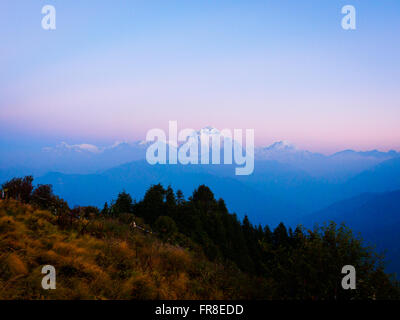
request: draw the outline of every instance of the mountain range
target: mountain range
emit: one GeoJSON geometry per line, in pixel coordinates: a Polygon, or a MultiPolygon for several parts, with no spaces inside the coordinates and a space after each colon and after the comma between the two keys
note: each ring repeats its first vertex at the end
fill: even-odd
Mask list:
{"type": "Polygon", "coordinates": [[[327,221],[334,221],[339,224],[342,223],[351,228],[356,234],[360,233],[362,237],[369,244],[376,247],[377,251],[382,253],[385,252],[387,263],[388,261],[387,270],[391,272],[400,272],[400,247],[399,249],[400,237],[399,229],[400,223],[400,190],[381,193],[364,193],[354,197],[340,201],[301,219],[299,222],[308,227],[311,227],[317,223],[321,224],[327,221]]]}
{"type": "MultiPolygon", "coordinates": [[[[149,165],[145,160],[147,148],[151,142],[143,141],[134,142],[117,142],[109,146],[100,147],[92,144],[68,144],[64,142],[52,147],[45,147],[38,149],[30,149],[26,152],[4,152],[0,158],[0,182],[18,176],[33,174],[38,182],[53,184],[57,192],[74,204],[90,204],[101,205],[124,188],[133,193],[134,197],[142,197],[141,190],[146,190],[149,185],[160,182],[183,190],[188,196],[199,183],[208,183],[218,195],[226,199],[232,210],[242,215],[246,213],[254,217],[254,221],[264,223],[278,223],[281,217],[292,218],[319,210],[335,202],[365,192],[384,192],[400,188],[400,155],[397,151],[381,152],[376,150],[359,152],[348,150],[329,155],[299,149],[289,142],[280,141],[266,147],[257,147],[254,152],[255,165],[253,174],[248,176],[235,176],[234,165],[149,165]],[[85,185],[85,190],[78,194],[72,194],[78,185],[85,185]],[[99,181],[104,181],[104,187],[100,186],[99,181]],[[235,195],[239,193],[243,196],[238,199],[235,195]]],[[[206,127],[198,131],[193,131],[192,135],[198,139],[203,134],[221,137],[222,133],[215,128],[206,127]]]]}
{"type": "MultiPolygon", "coordinates": [[[[0,181],[9,178],[18,172],[25,173],[29,172],[39,176],[49,172],[59,172],[67,174],[87,174],[97,173],[130,162],[145,159],[147,147],[152,143],[147,141],[123,142],[118,141],[108,146],[97,146],[89,143],[73,144],[62,142],[54,146],[46,147],[12,149],[9,147],[1,149],[0,166],[0,181]]],[[[342,182],[384,161],[399,157],[400,153],[392,150],[388,152],[381,152],[377,150],[363,151],[346,150],[330,155],[321,154],[299,149],[289,142],[285,141],[278,141],[266,147],[256,147],[254,151],[255,161],[275,161],[305,172],[313,177],[326,179],[332,182],[342,182]]],[[[200,142],[200,136],[226,138],[221,131],[212,127],[206,127],[197,131],[193,131],[192,135],[200,142]]],[[[176,148],[175,142],[165,141],[170,148],[176,148]]],[[[234,144],[241,143],[231,139],[234,144]]],[[[221,143],[221,153],[223,148],[221,143]]]]}
{"type": "MultiPolygon", "coordinates": [[[[0,158],[0,183],[13,177],[33,174],[37,184],[52,184],[55,192],[65,199],[72,205],[94,205],[102,207],[105,202],[115,198],[120,191],[125,190],[138,200],[143,197],[143,190],[147,190],[150,185],[160,183],[166,186],[171,185],[175,190],[181,189],[187,198],[201,183],[209,186],[217,197],[221,197],[225,200],[229,210],[238,214],[242,218],[246,213],[253,223],[276,225],[282,221],[293,226],[299,223],[313,224],[328,219],[340,220],[348,216],[349,225],[362,232],[372,241],[378,242],[378,235],[393,234],[398,228],[398,220],[387,219],[382,210],[368,211],[367,208],[379,208],[372,201],[393,203],[398,205],[400,199],[395,191],[400,189],[400,155],[397,151],[381,152],[376,150],[364,151],[345,150],[331,155],[326,155],[299,149],[287,141],[279,141],[269,146],[256,148],[254,155],[255,161],[253,174],[248,176],[238,176],[234,175],[236,165],[151,165],[146,162],[145,155],[149,141],[119,142],[110,146],[100,147],[89,144],[73,144],[61,143],[53,147],[47,147],[23,153],[4,153],[0,158]],[[366,229],[367,224],[372,227],[378,223],[375,234],[372,228],[366,229]],[[393,221],[386,225],[381,224],[383,217],[385,221],[393,221]]],[[[399,215],[398,207],[383,206],[393,218],[399,215]]],[[[205,128],[212,134],[221,134],[215,128],[205,128]]],[[[202,130],[192,133],[198,137],[202,130]]]]}
{"type": "Polygon", "coordinates": [[[249,176],[235,176],[233,165],[157,165],[153,166],[146,163],[144,159],[146,142],[116,144],[111,147],[101,148],[86,145],[72,146],[62,144],[54,148],[47,148],[43,151],[49,154],[48,159],[60,159],[59,166],[65,161],[69,167],[64,170],[51,169],[37,180],[43,183],[52,183],[58,192],[63,195],[68,194],[69,188],[72,192],[66,198],[76,204],[81,203],[101,205],[124,188],[138,198],[142,196],[141,192],[150,185],[160,182],[182,190],[188,196],[198,184],[207,183],[220,196],[227,200],[232,210],[242,215],[246,213],[253,217],[254,222],[269,223],[278,223],[281,218],[291,218],[316,211],[334,202],[365,192],[383,192],[400,188],[399,158],[396,152],[385,153],[376,151],[365,152],[345,151],[328,156],[301,150],[286,142],[278,142],[268,147],[255,149],[255,172],[249,176]],[[73,193],[78,185],[85,185],[85,190],[78,194],[73,193]],[[100,192],[99,181],[104,181],[105,190],[100,192]],[[71,172],[72,168],[79,165],[79,170],[71,172]],[[93,192],[93,196],[87,196],[87,192],[93,192]],[[90,170],[83,170],[90,165],[90,170]],[[243,195],[239,199],[236,194],[243,195]],[[87,165],[80,165],[81,161],[87,165]]]}

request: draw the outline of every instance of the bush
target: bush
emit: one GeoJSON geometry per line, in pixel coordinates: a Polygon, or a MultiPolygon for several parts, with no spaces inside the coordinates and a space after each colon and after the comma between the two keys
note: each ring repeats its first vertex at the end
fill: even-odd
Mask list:
{"type": "Polygon", "coordinates": [[[161,216],[156,220],[155,225],[155,229],[159,234],[162,239],[166,240],[172,237],[178,230],[176,225],[173,219],[167,216],[161,216]]]}

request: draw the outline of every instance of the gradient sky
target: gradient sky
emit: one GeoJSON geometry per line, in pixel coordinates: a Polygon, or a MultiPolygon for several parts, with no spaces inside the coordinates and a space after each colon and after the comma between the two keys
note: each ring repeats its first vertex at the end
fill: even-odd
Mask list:
{"type": "Polygon", "coordinates": [[[257,145],[267,145],[278,140],[288,140],[305,149],[329,153],[344,149],[400,149],[400,1],[396,0],[314,0],[276,0],[272,1],[238,0],[159,0],[127,1],[1,0],[0,5],[0,143],[4,146],[16,143],[26,145],[40,141],[43,145],[56,142],[108,144],[116,140],[143,140],[148,129],[160,127],[166,129],[170,120],[178,120],[179,127],[200,128],[209,125],[219,128],[254,128],[257,145]],[[341,7],[348,3],[357,8],[357,31],[346,31],[341,28],[341,7]],[[46,31],[41,28],[41,8],[48,3],[54,5],[57,11],[57,31],[46,31]]]}

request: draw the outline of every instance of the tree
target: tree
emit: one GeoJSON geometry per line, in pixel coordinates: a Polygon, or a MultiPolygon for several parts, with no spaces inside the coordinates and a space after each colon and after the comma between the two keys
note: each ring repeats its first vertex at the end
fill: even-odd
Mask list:
{"type": "Polygon", "coordinates": [[[174,217],[176,212],[177,202],[175,194],[171,186],[167,186],[169,187],[165,190],[165,209],[166,215],[173,217],[174,217]]]}
{"type": "Polygon", "coordinates": [[[160,207],[164,202],[166,191],[161,184],[156,184],[158,185],[152,185],[147,191],[144,197],[143,201],[149,203],[153,203],[155,206],[160,207]]]}
{"type": "Polygon", "coordinates": [[[286,246],[288,243],[289,238],[287,230],[284,224],[281,222],[275,229],[273,232],[273,239],[274,245],[279,246],[286,246]]]}
{"type": "Polygon", "coordinates": [[[173,190],[170,185],[168,187],[165,192],[165,196],[166,202],[167,207],[175,207],[176,205],[176,198],[173,190]]]}
{"type": "Polygon", "coordinates": [[[108,215],[110,212],[110,210],[107,202],[105,202],[104,206],[101,212],[102,215],[108,215]]]}
{"type": "Polygon", "coordinates": [[[228,213],[228,210],[226,206],[225,202],[221,197],[218,201],[218,211],[222,213],[228,213]]]}
{"type": "Polygon", "coordinates": [[[130,213],[134,212],[133,211],[133,203],[132,198],[129,194],[124,191],[123,191],[121,192],[120,192],[117,199],[113,205],[113,214],[130,213]]]}
{"type": "Polygon", "coordinates": [[[172,237],[178,230],[176,225],[173,219],[167,216],[162,216],[158,217],[154,225],[155,226],[155,230],[159,233],[161,238],[164,240],[166,240],[172,237]]]}
{"type": "Polygon", "coordinates": [[[176,196],[177,200],[177,204],[180,205],[182,205],[185,201],[183,193],[181,190],[177,190],[176,196]]]}
{"type": "Polygon", "coordinates": [[[272,243],[272,233],[268,225],[265,225],[263,232],[264,230],[264,240],[268,243],[272,243]]]}
{"type": "Polygon", "coordinates": [[[215,198],[213,193],[210,188],[204,185],[201,185],[193,192],[192,199],[195,202],[215,202],[215,198]]]}
{"type": "Polygon", "coordinates": [[[157,184],[150,187],[147,191],[142,202],[142,204],[139,208],[139,213],[148,223],[152,224],[156,221],[157,217],[158,217],[164,214],[164,201],[166,192],[164,188],[163,188],[161,184],[157,184]]]}
{"type": "Polygon", "coordinates": [[[38,185],[34,190],[31,197],[31,202],[36,205],[40,207],[42,209],[50,209],[54,206],[55,202],[55,197],[53,193],[52,186],[47,184],[48,185],[38,185]]]}
{"type": "Polygon", "coordinates": [[[191,202],[204,213],[208,212],[212,210],[216,209],[217,205],[214,195],[210,188],[204,185],[200,185],[196,190],[195,189],[191,198],[191,202]]]}
{"type": "Polygon", "coordinates": [[[175,196],[171,187],[165,189],[160,184],[150,187],[143,200],[135,204],[134,209],[135,217],[141,217],[157,232],[157,236],[164,241],[176,240],[180,245],[194,249],[200,255],[204,254],[209,260],[216,260],[225,267],[230,265],[244,273],[257,279],[259,292],[267,293],[257,297],[262,298],[268,297],[276,299],[342,299],[399,297],[398,285],[391,282],[390,278],[379,265],[380,258],[376,258],[366,247],[345,228],[337,228],[334,224],[327,227],[306,231],[300,226],[288,230],[282,222],[272,232],[268,226],[252,225],[247,215],[241,223],[235,214],[229,214],[223,199],[216,201],[211,190],[203,185],[196,189],[188,201],[183,201],[183,195],[179,190],[175,196]],[[342,290],[340,286],[342,277],[341,268],[349,263],[357,269],[357,279],[363,279],[357,286],[357,290],[342,290]]]}
{"type": "Polygon", "coordinates": [[[27,176],[23,178],[14,178],[11,180],[7,182],[2,185],[2,189],[6,191],[8,197],[27,203],[29,202],[31,198],[31,194],[33,190],[33,177],[31,176],[27,176]]]}

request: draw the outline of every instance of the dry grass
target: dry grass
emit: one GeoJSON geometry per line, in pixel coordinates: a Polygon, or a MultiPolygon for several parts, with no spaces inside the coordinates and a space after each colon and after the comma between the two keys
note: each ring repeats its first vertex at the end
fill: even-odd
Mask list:
{"type": "Polygon", "coordinates": [[[93,221],[75,219],[70,226],[60,225],[60,219],[47,211],[36,210],[31,206],[22,204],[12,200],[0,201],[0,299],[201,299],[228,298],[210,275],[204,278],[204,267],[209,275],[223,267],[199,259],[185,249],[163,243],[152,236],[133,232],[124,224],[114,219],[105,219],[97,218],[93,221]],[[44,290],[41,286],[42,277],[41,268],[45,265],[52,265],[56,268],[57,290],[44,290]],[[87,231],[82,234],[83,225],[87,231]]]}

